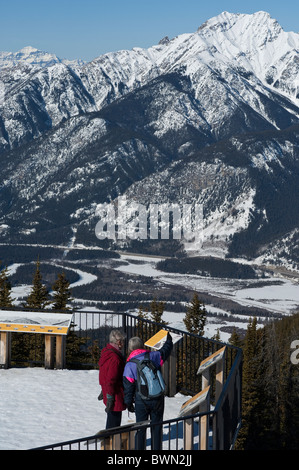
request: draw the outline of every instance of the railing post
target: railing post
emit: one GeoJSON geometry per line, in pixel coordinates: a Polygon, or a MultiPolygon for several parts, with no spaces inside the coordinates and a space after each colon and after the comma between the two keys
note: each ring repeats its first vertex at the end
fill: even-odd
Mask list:
{"type": "Polygon", "coordinates": [[[56,368],[59,369],[63,369],[65,368],[66,358],[66,336],[58,335],[56,337],[56,368]]]}
{"type": "MultiPolygon", "coordinates": [[[[208,450],[209,425],[209,414],[206,414],[200,417],[200,450],[208,450]]],[[[199,412],[206,413],[208,413],[210,408],[210,398],[209,393],[208,393],[205,401],[200,404],[199,408],[199,412]]]]}
{"type": "Polygon", "coordinates": [[[225,357],[226,350],[227,349],[225,349],[221,359],[216,363],[216,382],[215,399],[216,404],[223,388],[224,380],[225,357]]]}
{"type": "Polygon", "coordinates": [[[54,346],[55,336],[51,335],[45,335],[45,368],[48,369],[53,369],[54,367],[54,346]]]}
{"type": "Polygon", "coordinates": [[[203,369],[202,376],[202,390],[203,390],[210,385],[210,369],[208,368],[204,370],[203,369]]]}
{"type": "Polygon", "coordinates": [[[5,332],[0,332],[0,366],[6,369],[10,368],[11,358],[11,332],[7,332],[3,331],[5,332]]]}
{"type": "Polygon", "coordinates": [[[165,395],[169,397],[171,397],[175,396],[176,392],[176,362],[177,364],[176,357],[176,347],[175,345],[169,357],[162,367],[162,373],[165,383],[165,395]]]}
{"type": "Polygon", "coordinates": [[[184,421],[184,450],[192,450],[193,448],[193,430],[194,426],[193,419],[191,418],[189,418],[184,421]]]}

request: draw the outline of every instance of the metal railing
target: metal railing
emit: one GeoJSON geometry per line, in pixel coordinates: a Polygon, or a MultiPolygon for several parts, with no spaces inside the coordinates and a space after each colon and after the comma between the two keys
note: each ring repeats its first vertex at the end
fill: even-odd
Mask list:
{"type": "MultiPolygon", "coordinates": [[[[70,356],[67,360],[67,367],[97,367],[97,361],[90,351],[95,345],[100,349],[106,345],[111,329],[117,328],[122,330],[128,339],[133,336],[139,336],[146,340],[162,328],[182,335],[182,340],[176,344],[176,391],[193,396],[201,390],[201,377],[196,374],[200,363],[205,359],[225,345],[226,349],[223,386],[222,391],[216,402],[215,395],[215,374],[211,373],[211,381],[210,410],[205,413],[197,413],[187,417],[176,418],[161,422],[163,429],[163,449],[172,450],[200,449],[200,421],[204,415],[208,421],[209,429],[209,441],[208,448],[216,450],[228,450],[233,448],[236,437],[241,424],[241,395],[242,353],[240,349],[221,342],[185,332],[168,326],[155,323],[149,320],[126,313],[102,312],[74,312],[73,336],[80,339],[80,347],[84,357],[80,363],[74,362],[70,356]]],[[[131,437],[139,428],[144,427],[149,432],[151,424],[137,424],[130,428],[102,431],[100,435],[45,446],[38,449],[73,449],[88,450],[100,448],[105,448],[105,442],[110,439],[110,448],[121,449],[123,445],[123,438],[130,443],[128,449],[135,448],[131,437]]]]}
{"type": "MultiPolygon", "coordinates": [[[[107,430],[88,437],[66,441],[35,448],[29,450],[124,450],[135,450],[135,436],[136,432],[146,430],[146,450],[151,450],[151,441],[150,436],[151,428],[158,425],[162,425],[163,434],[162,447],[162,451],[189,450],[200,450],[200,418],[207,415],[206,413],[196,413],[196,414],[184,417],[171,419],[152,424],[148,423],[138,423],[107,430]],[[191,441],[189,433],[187,434],[187,424],[192,428],[191,441]]],[[[212,440],[210,440],[210,445],[212,449],[212,440]]]]}

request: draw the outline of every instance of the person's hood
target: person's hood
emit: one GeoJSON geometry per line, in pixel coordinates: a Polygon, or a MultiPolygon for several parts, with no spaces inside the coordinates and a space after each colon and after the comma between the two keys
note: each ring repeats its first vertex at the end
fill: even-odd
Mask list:
{"type": "Polygon", "coordinates": [[[133,351],[132,351],[128,357],[127,360],[128,361],[134,357],[145,354],[147,352],[149,352],[145,349],[137,349],[133,351]]]}

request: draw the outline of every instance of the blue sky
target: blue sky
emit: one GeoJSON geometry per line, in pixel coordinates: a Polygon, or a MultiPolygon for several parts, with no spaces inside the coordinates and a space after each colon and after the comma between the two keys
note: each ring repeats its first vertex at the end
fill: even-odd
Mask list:
{"type": "Polygon", "coordinates": [[[106,52],[135,47],[149,47],[158,43],[160,39],[166,36],[171,38],[180,34],[194,32],[204,21],[225,11],[236,13],[252,13],[262,10],[266,11],[279,22],[285,31],[292,31],[299,32],[299,0],[251,0],[247,2],[228,0],[98,0],[0,0],[0,51],[10,51],[15,52],[26,46],[32,46],[42,50],[54,53],[62,58],[90,60],[106,52]]]}

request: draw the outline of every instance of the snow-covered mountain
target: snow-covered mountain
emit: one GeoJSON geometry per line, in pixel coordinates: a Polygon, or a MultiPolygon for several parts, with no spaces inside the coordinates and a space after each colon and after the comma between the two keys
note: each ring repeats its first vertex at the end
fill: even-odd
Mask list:
{"type": "Polygon", "coordinates": [[[88,80],[83,82],[92,86],[93,94],[99,95],[97,103],[100,104],[104,94],[98,92],[102,85],[116,96],[123,94],[123,87],[128,90],[147,83],[152,78],[184,68],[186,74],[196,86],[199,76],[205,67],[217,74],[228,68],[252,80],[255,85],[259,80],[265,85],[284,93],[298,105],[299,93],[297,76],[299,39],[299,34],[291,32],[284,32],[280,25],[266,12],[262,11],[252,15],[242,14],[233,14],[225,12],[201,25],[195,33],[183,34],[172,39],[164,38],[159,44],[148,49],[135,48],[130,51],[122,51],[106,54],[86,65],[88,80]],[[103,83],[103,76],[107,79],[103,83]],[[96,80],[94,84],[92,78],[96,80]]]}
{"type": "MultiPolygon", "coordinates": [[[[299,83],[299,34],[284,32],[277,22],[264,12],[248,15],[225,12],[200,26],[196,32],[161,40],[159,44],[148,49],[137,48],[105,54],[86,64],[56,62],[31,65],[23,61],[0,68],[0,86],[2,93],[0,112],[1,228],[2,240],[15,241],[65,243],[76,234],[76,243],[99,244],[94,234],[97,205],[123,194],[143,204],[169,202],[202,202],[204,210],[205,253],[257,256],[267,253],[267,259],[274,262],[277,251],[275,247],[280,246],[279,257],[293,263],[299,260],[296,250],[296,236],[299,226],[299,210],[296,194],[298,185],[299,83]]],[[[188,245],[189,252],[196,251],[199,247],[188,245]]]]}
{"type": "Polygon", "coordinates": [[[10,67],[15,66],[20,64],[20,63],[29,65],[43,67],[47,67],[58,63],[62,63],[73,66],[78,65],[82,65],[84,62],[81,60],[75,60],[73,61],[65,59],[61,59],[54,54],[49,53],[41,51],[31,46],[28,46],[23,48],[19,51],[15,53],[9,52],[0,52],[0,69],[4,67],[10,67]]]}

